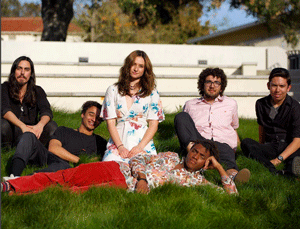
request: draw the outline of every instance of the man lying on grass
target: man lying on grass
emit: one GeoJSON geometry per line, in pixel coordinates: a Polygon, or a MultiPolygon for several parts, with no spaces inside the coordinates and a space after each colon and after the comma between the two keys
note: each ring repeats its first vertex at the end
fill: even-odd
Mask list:
{"type": "Polygon", "coordinates": [[[201,140],[193,142],[194,144],[188,153],[186,157],[181,160],[177,154],[172,152],[160,153],[158,155],[140,154],[132,158],[129,163],[117,162],[111,161],[82,164],[77,167],[59,171],[52,173],[38,173],[31,176],[25,176],[5,182],[1,182],[1,192],[7,192],[12,191],[18,193],[36,192],[41,191],[47,187],[54,185],[60,185],[75,191],[81,191],[86,190],[92,186],[110,186],[126,188],[130,191],[136,191],[142,193],[148,193],[151,189],[168,182],[185,186],[200,185],[211,185],[219,189],[219,187],[206,180],[202,173],[203,170],[210,169],[214,169],[219,172],[224,190],[229,194],[238,193],[234,182],[227,174],[221,165],[218,161],[219,157],[218,151],[214,143],[209,140],[201,140]]]}

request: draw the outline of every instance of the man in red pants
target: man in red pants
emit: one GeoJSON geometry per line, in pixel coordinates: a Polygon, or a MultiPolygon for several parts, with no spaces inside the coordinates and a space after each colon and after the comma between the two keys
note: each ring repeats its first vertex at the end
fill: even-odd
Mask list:
{"type": "Polygon", "coordinates": [[[143,193],[148,193],[151,189],[168,182],[175,183],[185,186],[200,185],[211,185],[217,187],[206,180],[202,173],[207,169],[215,169],[220,173],[223,189],[230,194],[238,193],[235,184],[225,171],[218,161],[218,151],[214,143],[209,140],[201,140],[193,142],[194,144],[188,153],[186,158],[180,159],[177,154],[172,152],[160,153],[158,155],[140,154],[132,158],[129,164],[121,162],[99,162],[87,164],[82,164],[77,167],[59,171],[52,173],[38,173],[31,176],[26,176],[5,182],[1,183],[1,192],[14,191],[18,193],[38,192],[52,185],[61,185],[74,191],[79,190],[85,190],[92,186],[113,186],[122,188],[126,188],[130,191],[135,191],[143,193]]]}

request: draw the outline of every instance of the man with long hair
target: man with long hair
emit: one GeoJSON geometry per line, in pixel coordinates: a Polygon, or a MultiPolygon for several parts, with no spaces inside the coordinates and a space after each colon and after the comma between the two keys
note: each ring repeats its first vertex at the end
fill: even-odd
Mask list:
{"type": "Polygon", "coordinates": [[[29,57],[22,56],[14,60],[8,80],[1,85],[1,113],[2,117],[1,122],[1,135],[2,145],[13,146],[17,145],[23,133],[28,132],[33,133],[45,146],[57,127],[57,124],[53,121],[51,121],[53,115],[45,93],[43,89],[35,84],[35,74],[33,62],[29,57]]]}
{"type": "Polygon", "coordinates": [[[189,151],[192,141],[196,139],[206,139],[213,140],[216,144],[220,153],[220,162],[225,164],[227,174],[233,178],[238,182],[247,182],[250,177],[250,171],[245,168],[239,171],[235,158],[235,151],[239,142],[239,138],[236,130],[239,126],[239,122],[237,108],[237,104],[235,100],[223,95],[223,93],[227,85],[227,78],[223,70],[219,68],[207,68],[200,73],[198,81],[198,89],[201,96],[200,98],[193,99],[186,102],[182,112],[176,115],[174,122],[175,124],[175,129],[179,139],[180,144],[184,154],[189,151]]]}

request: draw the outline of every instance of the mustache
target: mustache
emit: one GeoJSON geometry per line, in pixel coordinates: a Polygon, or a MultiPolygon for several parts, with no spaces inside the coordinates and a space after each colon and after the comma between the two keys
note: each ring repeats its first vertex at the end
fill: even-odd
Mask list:
{"type": "Polygon", "coordinates": [[[17,76],[17,79],[24,78],[25,79],[27,78],[23,75],[19,75],[21,76],[17,76]]]}

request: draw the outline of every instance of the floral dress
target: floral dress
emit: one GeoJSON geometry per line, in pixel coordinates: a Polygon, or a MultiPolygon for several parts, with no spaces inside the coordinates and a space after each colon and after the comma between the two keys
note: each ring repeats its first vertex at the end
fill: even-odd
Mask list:
{"type": "MultiPolygon", "coordinates": [[[[126,97],[119,94],[118,89],[116,85],[112,85],[107,89],[100,116],[105,120],[112,119],[116,118],[116,127],[121,140],[124,147],[130,151],[133,147],[139,144],[148,128],[147,124],[147,120],[157,120],[160,122],[164,120],[164,115],[160,98],[158,93],[156,89],[153,90],[150,96],[142,98],[138,96],[134,96],[134,101],[130,109],[128,110],[126,101],[126,97]]],[[[107,149],[104,154],[103,161],[118,161],[129,162],[129,158],[124,159],[120,157],[117,147],[114,143],[112,139],[110,138],[107,145],[107,149]]],[[[143,150],[147,153],[157,155],[156,150],[152,139],[146,146],[143,150]]]]}

